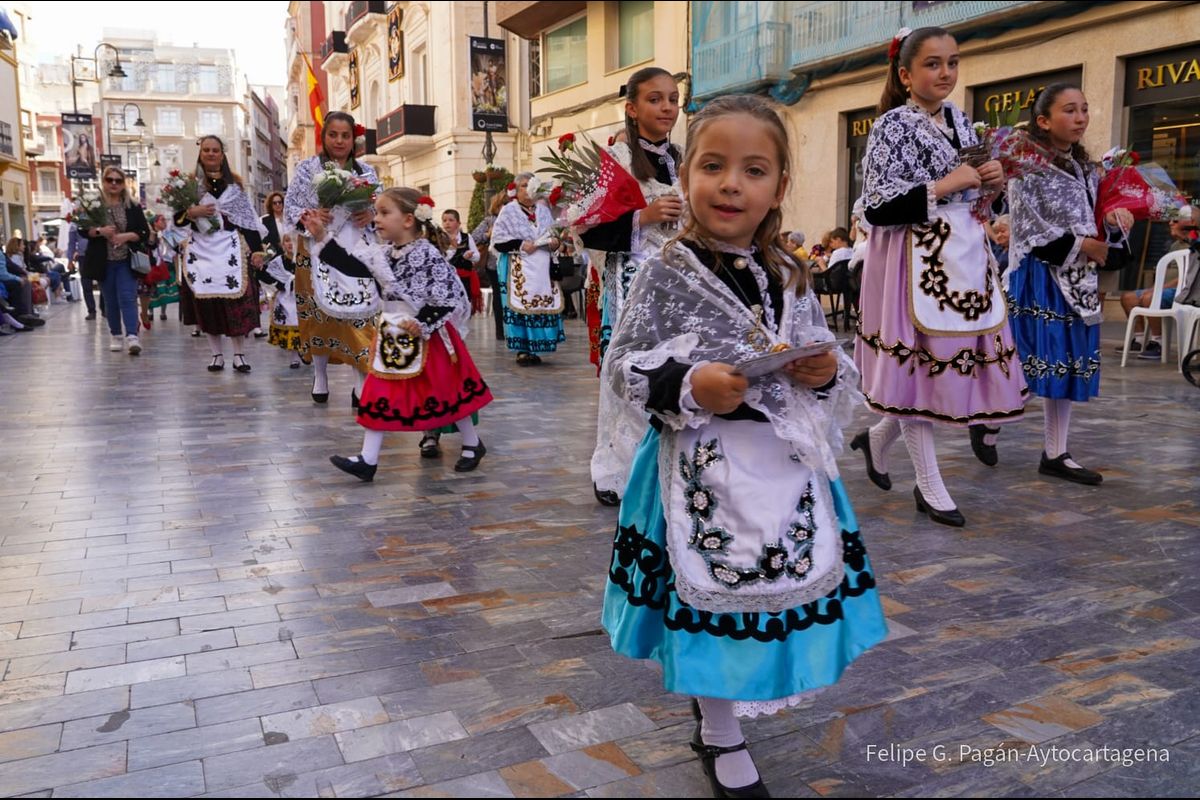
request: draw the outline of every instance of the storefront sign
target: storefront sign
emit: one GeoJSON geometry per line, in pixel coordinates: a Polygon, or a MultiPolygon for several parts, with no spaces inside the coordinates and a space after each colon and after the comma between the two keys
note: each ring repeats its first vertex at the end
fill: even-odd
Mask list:
{"type": "Polygon", "coordinates": [[[1127,106],[1138,106],[1164,101],[1200,97],[1200,46],[1193,46],[1127,59],[1125,97],[1127,106]]]}
{"type": "Polygon", "coordinates": [[[856,147],[865,146],[868,137],[876,117],[876,108],[870,108],[851,112],[847,112],[846,147],[856,147]]]}
{"type": "Polygon", "coordinates": [[[1019,79],[973,87],[972,92],[973,99],[972,120],[986,123],[993,115],[1009,111],[1014,108],[1022,109],[1021,121],[1030,121],[1030,109],[1038,92],[1044,87],[1053,83],[1068,83],[1080,87],[1082,79],[1082,68],[1075,68],[1023,77],[1019,79]]]}

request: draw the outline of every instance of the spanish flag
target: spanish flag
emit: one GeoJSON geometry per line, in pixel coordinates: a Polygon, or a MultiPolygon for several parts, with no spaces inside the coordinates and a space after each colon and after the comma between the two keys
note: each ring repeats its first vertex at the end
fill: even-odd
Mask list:
{"type": "Polygon", "coordinates": [[[321,152],[321,142],[323,123],[323,114],[320,107],[324,99],[318,80],[306,55],[302,53],[306,68],[306,79],[310,111],[315,124],[315,141],[317,153],[321,152]]]}

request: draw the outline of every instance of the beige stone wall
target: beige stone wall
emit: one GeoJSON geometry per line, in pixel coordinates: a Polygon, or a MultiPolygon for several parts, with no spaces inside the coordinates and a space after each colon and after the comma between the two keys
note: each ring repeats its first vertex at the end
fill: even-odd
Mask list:
{"type": "MultiPolygon", "coordinates": [[[[1124,106],[1124,58],[1200,42],[1200,5],[1153,2],[1130,2],[1101,6],[1079,15],[1011,32],[994,39],[969,41],[963,45],[958,85],[949,99],[969,112],[973,104],[971,87],[1082,65],[1083,89],[1089,101],[1091,121],[1084,143],[1091,152],[1099,153],[1124,140],[1127,122],[1124,106]]],[[[784,110],[793,140],[796,165],[795,188],[785,207],[785,228],[803,229],[811,238],[847,220],[853,199],[847,197],[847,151],[845,147],[845,114],[876,104],[882,89],[885,70],[880,66],[816,82],[799,103],[784,110]]]]}

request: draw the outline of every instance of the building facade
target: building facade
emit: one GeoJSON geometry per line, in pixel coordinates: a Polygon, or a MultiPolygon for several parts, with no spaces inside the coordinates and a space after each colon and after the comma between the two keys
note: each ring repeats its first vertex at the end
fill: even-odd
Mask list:
{"type": "MultiPolygon", "coordinates": [[[[521,168],[539,169],[546,149],[565,133],[584,133],[601,145],[624,126],[625,101],[618,93],[631,74],[646,66],[659,66],[680,78],[681,99],[688,95],[689,52],[688,33],[689,8],[687,3],[640,0],[633,2],[603,2],[595,0],[584,2],[496,2],[501,26],[522,37],[529,59],[522,59],[522,79],[530,87],[529,148],[522,153],[521,168]]],[[[683,146],[687,115],[681,113],[671,140],[683,146]]]]}
{"type": "Polygon", "coordinates": [[[16,43],[4,32],[0,31],[0,237],[5,241],[19,231],[24,236],[30,236],[29,175],[25,152],[25,133],[22,127],[22,110],[16,43]]]}
{"type": "Polygon", "coordinates": [[[288,17],[285,27],[287,62],[287,98],[284,108],[283,137],[286,144],[287,173],[291,175],[297,164],[316,153],[315,124],[311,113],[308,94],[307,69],[311,67],[323,97],[328,98],[328,79],[322,66],[321,49],[327,37],[325,19],[325,4],[321,2],[308,2],[300,0],[291,0],[288,5],[288,17]]]}
{"type": "MultiPolygon", "coordinates": [[[[957,86],[950,99],[975,120],[986,121],[989,110],[1021,106],[1027,119],[1035,91],[1050,82],[1064,79],[1080,85],[1089,102],[1091,121],[1083,144],[1095,156],[1118,144],[1133,146],[1145,160],[1157,160],[1189,197],[1200,193],[1200,4],[1183,2],[950,2],[925,4],[892,1],[866,4],[830,2],[693,3],[693,65],[698,103],[732,91],[767,92],[781,101],[793,137],[796,189],[785,209],[785,227],[803,230],[812,238],[837,225],[845,225],[862,186],[861,161],[884,82],[888,42],[901,26],[939,25],[957,36],[962,56],[957,86]]],[[[1142,225],[1131,238],[1134,265],[1121,277],[1126,286],[1140,281],[1164,246],[1165,225],[1142,225]]]]}
{"type": "Polygon", "coordinates": [[[279,111],[275,98],[283,93],[283,87],[258,86],[249,88],[246,106],[250,118],[246,136],[250,149],[249,161],[245,177],[248,194],[256,208],[263,208],[267,195],[274,191],[287,189],[286,163],[282,156],[279,111]]]}

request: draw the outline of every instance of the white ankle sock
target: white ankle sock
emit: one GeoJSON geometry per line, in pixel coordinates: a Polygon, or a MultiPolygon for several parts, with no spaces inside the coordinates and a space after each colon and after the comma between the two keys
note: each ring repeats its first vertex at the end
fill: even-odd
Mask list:
{"type": "Polygon", "coordinates": [[[933,427],[931,422],[905,420],[900,423],[908,451],[916,473],[918,486],[926,502],[938,510],[949,511],[956,507],[954,502],[946,490],[939,471],[934,444],[933,427]]]}
{"type": "MultiPolygon", "coordinates": [[[[1046,399],[1044,403],[1044,444],[1047,457],[1052,460],[1067,452],[1067,445],[1072,401],[1065,399],[1046,399]]],[[[1076,468],[1080,466],[1072,459],[1065,459],[1064,464],[1069,467],[1076,468]]]]}
{"type": "Polygon", "coordinates": [[[480,440],[473,423],[469,417],[456,421],[456,426],[462,435],[462,443],[464,447],[471,447],[479,444],[480,440]]]}
{"type": "Polygon", "coordinates": [[[210,348],[213,356],[223,356],[222,339],[220,335],[214,334],[207,334],[207,338],[210,345],[210,348]]]}
{"type": "Polygon", "coordinates": [[[985,430],[982,440],[985,445],[994,446],[998,443],[999,429],[997,429],[995,433],[988,432],[985,430]]]}
{"type": "Polygon", "coordinates": [[[384,436],[384,431],[366,430],[364,434],[361,456],[363,461],[370,465],[377,465],[378,463],[384,436]]]}
{"type": "Polygon", "coordinates": [[[315,394],[323,394],[328,393],[329,389],[327,370],[329,360],[328,356],[312,356],[312,363],[314,370],[314,381],[312,391],[315,394]]]}
{"type": "MultiPolygon", "coordinates": [[[[713,698],[700,697],[699,702],[703,719],[701,725],[701,739],[706,744],[722,747],[736,746],[745,740],[731,701],[713,698]]],[[[747,749],[721,755],[714,760],[718,781],[727,788],[740,788],[752,785],[759,780],[759,774],[747,749]]]]}
{"type": "Polygon", "coordinates": [[[876,470],[881,473],[888,473],[888,455],[891,447],[900,434],[900,422],[893,417],[885,416],[878,423],[869,429],[869,437],[872,461],[876,470]]]}

